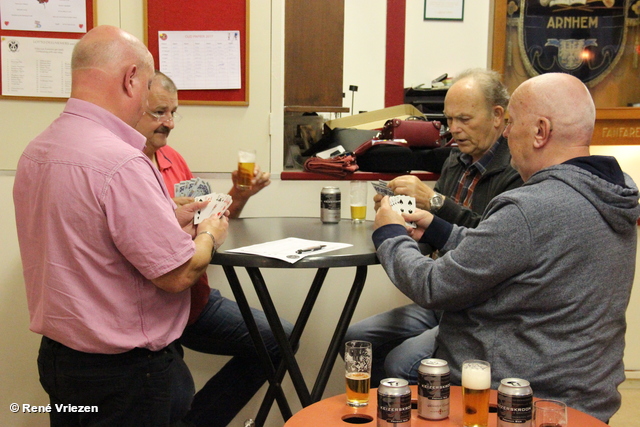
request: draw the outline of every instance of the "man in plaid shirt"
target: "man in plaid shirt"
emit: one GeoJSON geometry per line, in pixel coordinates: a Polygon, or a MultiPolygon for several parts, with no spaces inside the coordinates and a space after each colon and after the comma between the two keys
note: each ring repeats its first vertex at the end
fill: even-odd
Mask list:
{"type": "MultiPolygon", "coordinates": [[[[470,227],[476,227],[484,210],[491,199],[502,192],[522,186],[523,180],[510,164],[511,158],[506,139],[502,135],[505,125],[505,114],[509,99],[509,95],[497,72],[483,69],[472,69],[463,72],[455,78],[445,98],[444,111],[456,148],[452,150],[442,169],[440,177],[433,188],[411,175],[400,176],[387,184],[396,194],[415,197],[417,207],[429,211],[450,223],[470,227]]],[[[435,349],[435,340],[438,334],[440,313],[420,307],[416,304],[409,304],[368,318],[350,326],[345,337],[345,342],[356,339],[372,342],[373,350],[372,383],[377,385],[380,380],[389,377],[405,378],[412,384],[417,384],[417,370],[422,359],[431,357],[435,349]]],[[[376,193],[374,197],[376,211],[383,196],[376,193]]]]}

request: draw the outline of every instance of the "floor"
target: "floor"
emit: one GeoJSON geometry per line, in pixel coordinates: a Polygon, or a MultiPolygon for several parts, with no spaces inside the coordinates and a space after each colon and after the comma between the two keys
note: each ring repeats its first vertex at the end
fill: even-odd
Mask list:
{"type": "Polygon", "coordinates": [[[622,405],[620,409],[611,419],[609,423],[610,427],[640,427],[640,379],[632,379],[626,381],[620,385],[619,390],[622,395],[622,405]]]}

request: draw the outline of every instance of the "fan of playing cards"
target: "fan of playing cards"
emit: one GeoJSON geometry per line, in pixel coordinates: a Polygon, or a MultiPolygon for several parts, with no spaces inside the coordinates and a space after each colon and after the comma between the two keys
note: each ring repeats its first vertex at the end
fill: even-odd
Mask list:
{"type": "MultiPolygon", "coordinates": [[[[394,195],[393,190],[388,187],[388,181],[380,180],[377,182],[371,182],[374,188],[378,194],[389,196],[389,202],[392,209],[401,214],[405,213],[410,214],[414,213],[416,206],[416,202],[414,197],[403,195],[394,195]]],[[[406,222],[406,225],[416,229],[417,225],[413,222],[406,222]]]]}
{"type": "Polygon", "coordinates": [[[175,197],[192,197],[203,196],[211,193],[211,189],[209,183],[198,177],[188,180],[187,180],[174,184],[174,189],[175,197]]]}
{"type": "Polygon", "coordinates": [[[232,202],[232,198],[229,194],[214,193],[196,197],[195,198],[196,201],[209,201],[209,204],[204,208],[196,212],[194,216],[194,224],[198,224],[209,217],[219,218],[224,214],[232,202]]]}
{"type": "Polygon", "coordinates": [[[196,201],[208,201],[210,202],[204,209],[198,210],[194,216],[194,224],[198,224],[207,218],[213,216],[217,218],[221,217],[232,203],[232,198],[228,194],[212,193],[209,183],[198,177],[192,179],[183,181],[174,185],[175,197],[194,197],[196,201]]]}
{"type": "MultiPolygon", "coordinates": [[[[389,197],[389,202],[392,209],[397,212],[401,214],[405,213],[410,214],[414,213],[416,206],[416,202],[414,197],[403,195],[395,195],[389,197]]],[[[417,225],[413,222],[405,221],[405,224],[413,228],[417,228],[417,225]]]]}

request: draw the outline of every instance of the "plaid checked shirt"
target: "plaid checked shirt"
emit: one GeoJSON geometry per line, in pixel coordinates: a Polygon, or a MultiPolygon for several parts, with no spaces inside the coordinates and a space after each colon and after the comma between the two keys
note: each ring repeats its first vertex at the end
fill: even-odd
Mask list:
{"type": "Polygon", "coordinates": [[[481,177],[485,174],[487,166],[493,159],[497,150],[499,143],[499,141],[492,145],[492,146],[479,160],[474,163],[471,156],[467,154],[462,154],[460,158],[466,169],[460,178],[456,193],[453,198],[455,202],[467,208],[471,208],[474,189],[481,177]]]}

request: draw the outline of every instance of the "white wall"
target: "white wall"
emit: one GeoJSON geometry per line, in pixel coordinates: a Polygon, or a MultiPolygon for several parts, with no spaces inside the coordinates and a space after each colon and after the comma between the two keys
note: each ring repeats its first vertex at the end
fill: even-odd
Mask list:
{"type": "MultiPolygon", "coordinates": [[[[345,195],[348,190],[348,182],[301,182],[281,181],[276,178],[282,167],[283,31],[283,0],[251,0],[251,104],[247,108],[225,107],[181,106],[180,111],[184,118],[171,136],[172,144],[182,152],[195,170],[208,171],[201,176],[209,179],[215,191],[226,191],[230,186],[229,174],[212,172],[228,172],[234,165],[235,141],[256,140],[261,145],[259,162],[276,174],[272,186],[254,198],[245,209],[244,216],[317,216],[320,188],[325,185],[338,185],[345,195]],[[217,153],[203,153],[198,150],[199,143],[212,138],[220,139],[217,153]]],[[[10,402],[46,405],[47,397],[39,385],[35,361],[40,337],[28,331],[28,318],[12,202],[13,171],[0,172],[0,254],[0,391],[0,426],[48,426],[47,416],[39,414],[11,414],[8,409],[10,402]]],[[[418,52],[407,56],[406,86],[427,82],[442,72],[454,73],[464,68],[486,65],[488,0],[466,1],[464,23],[421,22],[423,0],[408,0],[407,5],[407,51],[418,52]],[[431,47],[437,37],[439,47],[431,47]]],[[[384,37],[386,1],[347,0],[345,12],[345,92],[351,83],[359,86],[355,101],[356,110],[371,110],[384,107],[384,37]]],[[[340,307],[335,303],[344,299],[353,278],[353,269],[335,269],[330,272],[304,336],[298,356],[304,377],[310,379],[316,375],[331,334],[327,319],[337,319],[340,307]]],[[[0,100],[3,141],[24,145],[51,122],[61,111],[63,103],[0,100]]],[[[265,271],[265,275],[280,314],[290,321],[294,320],[312,277],[312,272],[265,271]]],[[[353,319],[357,320],[408,301],[391,285],[380,266],[370,269],[366,286],[353,319]]],[[[142,2],[138,0],[98,0],[99,23],[119,25],[142,38],[142,2]]],[[[640,370],[640,295],[636,288],[628,314],[629,327],[626,361],[628,367],[640,370]]],[[[186,360],[193,372],[197,387],[201,386],[226,361],[224,357],[204,355],[186,350],[186,360]]],[[[593,153],[615,155],[636,181],[640,183],[640,147],[597,147],[593,153]]],[[[343,385],[339,360],[328,384],[325,396],[343,393],[343,385]]],[[[219,268],[209,268],[210,281],[226,296],[233,297],[219,268]]],[[[236,419],[235,425],[256,414],[261,398],[261,392],[236,419]]],[[[300,409],[291,383],[287,379],[283,384],[294,411],[300,409]]],[[[282,426],[282,420],[275,408],[268,419],[268,426],[282,426]]],[[[257,301],[252,292],[248,291],[250,301],[257,306],[257,301]]],[[[351,99],[348,95],[344,104],[350,107],[351,99]]],[[[343,217],[350,215],[344,205],[343,217]]],[[[368,219],[374,215],[369,205],[368,219]]]]}
{"type": "Polygon", "coordinates": [[[354,0],[345,0],[345,25],[344,40],[343,91],[345,95],[342,106],[351,108],[353,99],[353,112],[370,111],[384,108],[386,21],[386,1],[354,0]],[[350,85],[358,86],[358,91],[354,93],[348,90],[350,85]]]}
{"type": "Polygon", "coordinates": [[[407,4],[406,17],[405,64],[405,87],[414,87],[423,83],[428,89],[432,80],[443,73],[448,73],[451,77],[468,68],[489,66],[488,51],[490,30],[489,26],[490,20],[490,0],[476,0],[464,2],[464,21],[444,21],[424,20],[424,1],[408,0],[407,4]]]}

